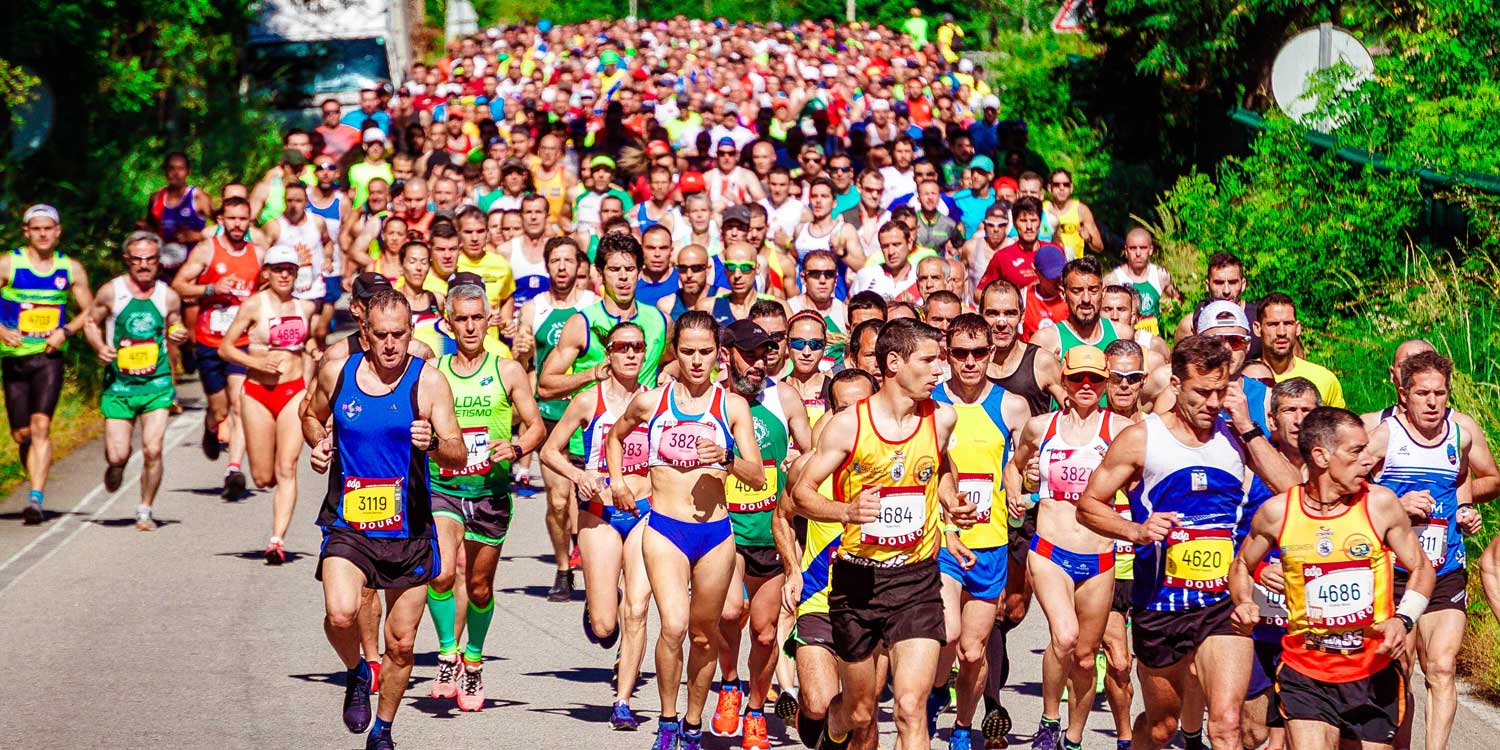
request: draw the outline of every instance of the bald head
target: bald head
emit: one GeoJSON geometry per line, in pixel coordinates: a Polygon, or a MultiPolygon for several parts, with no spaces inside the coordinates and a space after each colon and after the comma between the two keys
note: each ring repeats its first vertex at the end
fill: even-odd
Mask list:
{"type": "Polygon", "coordinates": [[[691,265],[706,264],[708,260],[708,255],[706,250],[702,245],[691,244],[684,247],[679,251],[678,256],[677,263],[683,265],[691,265]]]}
{"type": "Polygon", "coordinates": [[[1150,232],[1144,228],[1140,227],[1136,227],[1128,231],[1125,239],[1127,244],[1138,242],[1149,244],[1153,243],[1153,238],[1150,232]]]}
{"type": "Polygon", "coordinates": [[[1423,352],[1436,352],[1435,347],[1427,341],[1422,339],[1409,339],[1397,346],[1393,355],[1393,360],[1390,370],[1390,376],[1391,382],[1399,387],[1399,375],[1402,364],[1410,357],[1423,352]]]}
{"type": "Polygon", "coordinates": [[[756,251],[754,247],[747,243],[736,243],[729,246],[725,252],[725,262],[752,263],[756,261],[756,251]]]}

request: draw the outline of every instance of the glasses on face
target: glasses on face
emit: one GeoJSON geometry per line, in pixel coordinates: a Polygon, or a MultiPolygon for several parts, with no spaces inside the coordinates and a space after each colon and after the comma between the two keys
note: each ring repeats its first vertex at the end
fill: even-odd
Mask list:
{"type": "Polygon", "coordinates": [[[1112,379],[1130,385],[1134,385],[1143,381],[1146,376],[1146,372],[1142,370],[1128,371],[1111,370],[1111,375],[1112,379]]]}
{"type": "Polygon", "coordinates": [[[643,341],[620,341],[609,344],[609,351],[612,353],[644,353],[646,346],[643,341]]]}
{"type": "Polygon", "coordinates": [[[1251,337],[1244,334],[1219,334],[1216,337],[1227,345],[1233,350],[1237,351],[1247,349],[1251,342],[1251,337]]]}
{"type": "Polygon", "coordinates": [[[804,276],[810,279],[821,279],[826,280],[835,278],[838,271],[831,269],[805,269],[804,276]]]}
{"type": "Polygon", "coordinates": [[[728,158],[733,158],[737,156],[737,152],[733,151],[718,151],[717,156],[721,158],[730,157],[728,158]]]}
{"type": "Polygon", "coordinates": [[[1067,181],[1054,181],[1050,183],[1052,187],[1071,187],[1071,182],[1067,181]]]}
{"type": "Polygon", "coordinates": [[[323,163],[317,165],[317,170],[326,170],[331,171],[337,169],[337,165],[333,163],[323,163]]]}
{"type": "Polygon", "coordinates": [[[1066,380],[1072,384],[1079,385],[1088,384],[1097,386],[1102,384],[1106,381],[1106,377],[1093,373],[1086,373],[1076,373],[1066,376],[1066,380]]]}
{"type": "Polygon", "coordinates": [[[814,351],[822,351],[826,345],[826,339],[802,338],[789,338],[787,342],[789,347],[793,350],[797,351],[801,351],[810,349],[814,351]]]}
{"type": "Polygon", "coordinates": [[[821,164],[825,162],[824,158],[816,156],[810,156],[804,158],[804,162],[816,164],[821,164]]]}
{"type": "Polygon", "coordinates": [[[701,273],[706,272],[708,264],[700,263],[698,264],[678,264],[676,267],[679,273],[701,273]]]}
{"type": "Polygon", "coordinates": [[[983,223],[984,228],[994,231],[1005,231],[1010,225],[1006,222],[991,222],[987,221],[983,223]]]}
{"type": "Polygon", "coordinates": [[[993,349],[991,346],[980,346],[982,347],[964,348],[949,348],[951,358],[961,361],[966,361],[972,359],[982,360],[989,357],[993,349]]]}
{"type": "Polygon", "coordinates": [[[154,256],[126,256],[127,263],[132,264],[147,264],[157,262],[160,256],[152,255],[154,256]]]}
{"type": "Polygon", "coordinates": [[[267,271],[274,274],[279,273],[297,273],[299,269],[299,266],[294,264],[275,264],[277,265],[267,266],[267,271]]]}
{"type": "Polygon", "coordinates": [[[769,337],[773,344],[779,345],[783,342],[787,340],[788,336],[787,332],[781,331],[783,332],[767,332],[767,336],[769,337]]]}
{"type": "Polygon", "coordinates": [[[832,172],[839,173],[853,172],[852,166],[832,166],[828,169],[832,172]]]}
{"type": "Polygon", "coordinates": [[[751,273],[755,271],[756,267],[754,263],[749,262],[737,263],[724,263],[726,271],[730,273],[751,273]]]}

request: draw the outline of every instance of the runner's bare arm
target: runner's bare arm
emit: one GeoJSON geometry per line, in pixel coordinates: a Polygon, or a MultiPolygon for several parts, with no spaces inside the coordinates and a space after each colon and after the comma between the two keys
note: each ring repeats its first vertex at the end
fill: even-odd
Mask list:
{"type": "Polygon", "coordinates": [[[566,323],[553,353],[543,364],[538,381],[538,396],[543,399],[555,399],[564,398],[597,381],[601,381],[607,376],[608,370],[607,360],[594,368],[573,375],[567,372],[570,366],[582,353],[588,343],[588,334],[586,320],[582,314],[575,314],[566,323]]]}
{"type": "Polygon", "coordinates": [[[213,255],[212,240],[204,240],[196,245],[175,275],[171,284],[172,289],[185,298],[196,298],[205,296],[207,285],[200,284],[196,281],[207,267],[213,255]]]}
{"type": "Polygon", "coordinates": [[[258,301],[263,298],[256,297],[239,307],[234,318],[224,336],[218,349],[219,356],[226,362],[266,373],[280,374],[270,367],[271,359],[268,352],[253,354],[239,348],[236,343],[257,321],[261,305],[258,301]]]}
{"type": "Polygon", "coordinates": [[[797,450],[804,452],[811,450],[812,446],[812,431],[805,404],[796,389],[784,383],[777,383],[777,392],[782,404],[783,413],[786,415],[790,437],[797,450]]]}
{"type": "Polygon", "coordinates": [[[517,329],[514,339],[513,353],[517,361],[528,366],[532,361],[535,348],[535,339],[532,326],[535,308],[534,300],[529,300],[521,306],[518,314],[517,329]]]}
{"type": "Polygon", "coordinates": [[[766,481],[760,449],[756,439],[753,419],[750,413],[748,402],[738,394],[726,393],[724,404],[729,423],[737,448],[737,453],[726,457],[731,473],[753,489],[760,490],[765,488],[766,481]]]}
{"type": "Polygon", "coordinates": [[[1044,349],[1033,358],[1033,374],[1036,381],[1053,399],[1059,405],[1065,404],[1067,400],[1067,392],[1062,383],[1061,366],[1056,356],[1049,351],[1044,349]]]}
{"type": "MultiPolygon", "coordinates": [[[[604,445],[606,465],[609,473],[609,480],[612,487],[624,485],[623,465],[624,461],[624,440],[640,425],[648,420],[655,405],[660,400],[661,394],[660,388],[637,393],[632,399],[629,405],[606,437],[604,445]]],[[[584,399],[575,399],[570,408],[584,399]]]]}
{"type": "MultiPolygon", "coordinates": [[[[946,519],[962,528],[972,527],[976,519],[977,506],[969,502],[966,495],[959,494],[957,488],[957,473],[947,452],[942,450],[939,455],[937,478],[938,483],[937,492],[938,498],[946,519]]],[[[938,404],[934,417],[937,435],[937,445],[942,446],[948,445],[953,435],[957,419],[956,409],[947,404],[938,404]]]]}
{"type": "Polygon", "coordinates": [[[316,447],[320,441],[329,436],[328,422],[332,415],[331,403],[332,393],[342,369],[343,361],[331,361],[325,358],[318,368],[313,386],[305,399],[301,412],[301,424],[305,442],[311,447],[316,447]]]}
{"type": "Polygon", "coordinates": [[[1012,517],[1019,518],[1024,516],[1026,509],[1025,496],[1034,491],[1026,487],[1025,468],[1035,456],[1039,435],[1050,416],[1046,414],[1028,418],[1020,429],[1012,432],[1012,442],[1011,457],[1006,463],[1003,469],[1002,479],[1009,512],[1012,517]]]}
{"type": "Polygon", "coordinates": [[[455,405],[449,384],[444,376],[433,367],[420,363],[412,363],[422,368],[417,386],[419,412],[417,422],[425,421],[430,424],[431,435],[436,438],[436,449],[427,452],[436,464],[445,469],[461,469],[467,465],[468,453],[456,416],[455,405]]]}
{"type": "Polygon", "coordinates": [[[567,458],[567,447],[573,433],[587,424],[593,407],[593,397],[580,397],[572,399],[551,432],[546,436],[539,453],[539,458],[544,466],[563,476],[575,484],[583,484],[584,472],[573,465],[567,458]]]}
{"type": "Polygon", "coordinates": [[[844,523],[848,517],[849,505],[823,497],[818,490],[823,481],[831,476],[853,451],[858,427],[857,409],[847,409],[836,414],[830,414],[820,421],[820,425],[827,424],[822,430],[814,450],[800,469],[792,490],[782,502],[791,502],[788,512],[811,520],[844,523]]]}
{"type": "Polygon", "coordinates": [[[1156,540],[1144,538],[1145,529],[1144,525],[1125,520],[1114,510],[1113,503],[1117,492],[1130,486],[1139,476],[1144,465],[1146,446],[1146,429],[1144,424],[1134,424],[1122,431],[1110,445],[1100,465],[1093,473],[1077,505],[1077,517],[1080,524],[1098,534],[1114,539],[1143,543],[1156,540]]]}
{"type": "Polygon", "coordinates": [[[84,328],[85,339],[96,352],[101,362],[107,363],[113,361],[115,355],[115,351],[109,342],[104,341],[102,331],[96,323],[106,320],[113,306],[114,284],[108,282],[94,299],[93,304],[82,313],[80,317],[86,316],[94,318],[96,324],[84,328]]]}
{"type": "Polygon", "coordinates": [[[1473,418],[1466,414],[1455,411],[1454,417],[1460,428],[1463,438],[1471,444],[1465,448],[1465,453],[1473,502],[1479,503],[1491,501],[1500,493],[1500,473],[1484,432],[1473,418]]]}
{"type": "Polygon", "coordinates": [[[1384,544],[1410,572],[1406,589],[1430,597],[1436,580],[1436,575],[1401,503],[1392,491],[1379,485],[1369,485],[1367,502],[1371,521],[1384,544]]]}

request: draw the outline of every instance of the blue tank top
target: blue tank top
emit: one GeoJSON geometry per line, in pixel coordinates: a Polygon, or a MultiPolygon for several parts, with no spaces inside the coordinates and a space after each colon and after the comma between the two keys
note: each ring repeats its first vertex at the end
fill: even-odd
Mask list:
{"type": "Polygon", "coordinates": [[[722,326],[726,327],[737,321],[733,312],[730,301],[727,296],[719,296],[714,299],[711,313],[715,319],[722,326]]]}
{"type": "Polygon", "coordinates": [[[318,518],[319,526],[351,530],[373,538],[430,538],[433,534],[427,455],[411,446],[410,425],[418,417],[417,388],[424,362],[408,357],[403,375],[389,393],[377,396],[366,393],[357,384],[356,373],[366,354],[360,352],[351,355],[342,368],[330,400],[332,405],[334,454],[324,504],[318,518]]]}
{"type": "MultiPolygon", "coordinates": [[[[1459,427],[1450,410],[1446,417],[1444,434],[1434,445],[1425,445],[1409,431],[1399,417],[1393,416],[1384,420],[1389,436],[1384,462],[1374,478],[1376,483],[1391,490],[1399,497],[1409,492],[1427,490],[1432,496],[1434,504],[1429,519],[1412,521],[1412,527],[1436,573],[1441,575],[1465,568],[1466,550],[1462,532],[1457,522],[1458,499],[1457,490],[1461,482],[1461,436],[1459,427]]],[[[1397,570],[1406,571],[1405,567],[1397,565],[1397,570]]]]}
{"type": "Polygon", "coordinates": [[[194,231],[202,231],[206,225],[206,219],[198,214],[194,202],[196,187],[188,186],[181,201],[176,206],[169,206],[165,204],[166,189],[159,191],[154,198],[151,210],[158,221],[163,239],[168,242],[172,242],[179,228],[185,228],[194,231]]]}
{"type": "Polygon", "coordinates": [[[44,275],[33,268],[24,248],[15,248],[11,254],[11,273],[6,285],[0,289],[0,325],[18,331],[24,340],[16,348],[0,344],[0,356],[23,356],[45,352],[45,340],[56,329],[67,323],[67,304],[71,288],[71,262],[60,252],[54,251],[51,260],[53,269],[44,275]]]}
{"type": "Polygon", "coordinates": [[[645,304],[654,306],[662,299],[675,294],[679,288],[679,279],[677,270],[673,268],[660,282],[650,282],[643,273],[638,282],[636,293],[636,299],[645,304]]]}

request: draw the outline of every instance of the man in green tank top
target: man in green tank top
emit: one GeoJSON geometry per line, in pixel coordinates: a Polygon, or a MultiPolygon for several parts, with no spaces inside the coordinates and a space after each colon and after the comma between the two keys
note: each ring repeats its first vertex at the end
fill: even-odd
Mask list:
{"type": "MultiPolygon", "coordinates": [[[[767,368],[774,365],[779,342],[754,319],[738,320],[726,328],[720,356],[727,363],[726,384],[749,402],[755,435],[764,464],[766,487],[758,491],[730,476],[725,491],[738,557],[730,592],[746,591],[745,596],[729,596],[719,624],[726,645],[720,649],[721,689],[711,731],[728,735],[744,701],[747,734],[763,733],[764,703],[775,667],[775,646],[783,573],[799,574],[800,560],[782,560],[773,535],[772,520],[786,485],[785,463],[792,444],[804,451],[811,448],[811,430],[802,398],[793,387],[774,381],[767,368]],[[748,692],[741,692],[738,664],[742,628],[747,619],[752,630],[748,692]],[[749,618],[742,617],[747,606],[751,612],[749,618]]],[[[784,336],[786,321],[783,311],[778,321],[770,320],[784,336]]]]}
{"type": "Polygon", "coordinates": [[[509,527],[512,509],[510,478],[511,464],[537,448],[546,435],[525,371],[518,362],[486,352],[485,345],[490,310],[484,286],[464,283],[449,288],[446,319],[454,333],[457,352],[439,357],[436,366],[449,383],[455,402],[455,411],[469,457],[465,467],[448,471],[429,459],[432,509],[438,537],[441,569],[428,586],[427,602],[439,640],[438,673],[430,692],[433,698],[455,698],[461,711],[480,711],[484,702],[482,675],[483,647],[493,613],[493,579],[509,527]],[[455,597],[455,561],[461,536],[468,561],[468,576],[461,597],[455,597]],[[458,622],[467,622],[468,641],[460,664],[457,640],[458,622]],[[518,439],[512,433],[513,414],[523,427],[518,439]],[[467,599],[463,621],[458,619],[459,599],[467,599]]]}
{"type": "Polygon", "coordinates": [[[1029,342],[1051,352],[1060,359],[1073,347],[1088,344],[1102,350],[1117,339],[1130,339],[1133,333],[1129,328],[1102,316],[1103,274],[1099,262],[1090,255],[1066,263],[1060,278],[1061,293],[1069,311],[1068,319],[1056,325],[1039,330],[1029,342]]]}
{"type": "Polygon", "coordinates": [[[104,390],[100,398],[100,411],[105,419],[105,490],[112,493],[119,488],[130,453],[135,424],[141,425],[143,461],[140,477],[140,501],[135,518],[138,530],[149,531],[157,528],[152,510],[163,472],[162,456],[164,435],[175,392],[166,345],[183,343],[189,334],[181,322],[181,298],[159,279],[161,238],[153,233],[139,230],[128,236],[123,244],[127,272],[102,286],[87,313],[92,323],[85,328],[86,338],[106,365],[104,390]],[[102,336],[97,324],[104,323],[102,336]]]}
{"type": "MultiPolygon", "coordinates": [[[[655,388],[669,328],[666,316],[656,307],[638,302],[634,297],[644,256],[640,242],[627,234],[609,234],[602,237],[594,263],[603,280],[604,298],[585,307],[566,322],[555,347],[539,366],[538,396],[543,399],[569,399],[592,384],[609,378],[603,342],[609,332],[619,321],[628,320],[640,326],[644,332],[646,349],[639,377],[640,384],[646,388],[655,388]]],[[[573,586],[567,555],[558,555],[554,585],[549,591],[548,600],[560,602],[570,599],[573,586]]],[[[574,435],[569,448],[582,455],[581,436],[574,435]]]]}
{"type": "Polygon", "coordinates": [[[68,321],[67,308],[70,293],[81,311],[90,309],[94,302],[83,265],[56,250],[61,235],[60,214],[52,205],[36,204],[24,211],[22,222],[26,245],[0,257],[0,379],[4,386],[6,411],[12,438],[16,441],[30,481],[30,496],[21,516],[28,526],[44,521],[43,496],[52,459],[50,424],[62,391],[64,360],[62,353],[67,337],[92,324],[93,317],[85,314],[68,321]]]}

